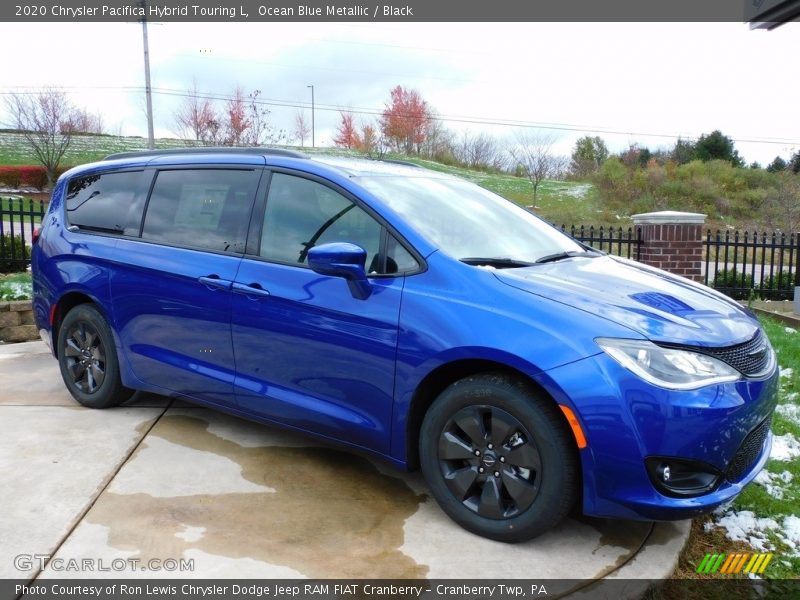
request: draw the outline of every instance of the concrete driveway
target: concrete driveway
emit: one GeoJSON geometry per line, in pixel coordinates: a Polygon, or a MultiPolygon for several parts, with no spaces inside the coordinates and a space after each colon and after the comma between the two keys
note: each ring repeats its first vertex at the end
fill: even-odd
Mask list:
{"type": "Polygon", "coordinates": [[[420,475],[400,472],[385,464],[318,443],[308,438],[161,397],[139,393],[123,407],[101,411],[86,410],[73,401],[62,384],[57,365],[41,342],[0,346],[0,470],[5,476],[0,492],[0,578],[96,577],[375,578],[530,578],[595,580],[600,578],[657,579],[670,575],[688,533],[688,523],[660,524],[569,518],[550,533],[525,544],[508,545],[476,537],[451,522],[432,500],[420,475]],[[183,560],[193,564],[193,571],[142,570],[141,564],[183,560]],[[104,571],[65,571],[71,561],[88,558],[115,568],[104,571]],[[49,562],[19,560],[19,554],[53,556],[49,562]]]}

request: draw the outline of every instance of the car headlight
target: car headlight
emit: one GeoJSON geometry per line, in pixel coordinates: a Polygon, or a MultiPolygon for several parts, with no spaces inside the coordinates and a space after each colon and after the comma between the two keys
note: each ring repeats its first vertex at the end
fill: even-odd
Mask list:
{"type": "Polygon", "coordinates": [[[636,340],[609,338],[599,338],[595,340],[603,351],[623,366],[644,380],[661,387],[677,390],[690,390],[713,384],[735,381],[742,377],[739,372],[727,364],[711,356],[687,350],[662,347],[646,340],[636,340]]]}

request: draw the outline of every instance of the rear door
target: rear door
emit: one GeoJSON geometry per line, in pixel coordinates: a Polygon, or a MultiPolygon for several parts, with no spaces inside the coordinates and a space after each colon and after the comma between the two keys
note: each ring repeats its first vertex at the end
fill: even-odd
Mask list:
{"type": "Polygon", "coordinates": [[[234,363],[230,329],[231,290],[245,247],[248,225],[262,170],[256,167],[226,165],[206,168],[164,168],[155,172],[138,239],[121,238],[116,250],[117,265],[111,279],[111,290],[117,327],[124,352],[136,377],[150,386],[207,402],[231,406],[235,404],[233,392],[234,363]]]}
{"type": "Polygon", "coordinates": [[[345,192],[325,182],[297,173],[274,172],[272,176],[265,205],[254,212],[255,234],[251,232],[252,247],[244,258],[234,284],[232,330],[237,369],[236,390],[239,406],[263,417],[381,451],[388,451],[400,303],[405,272],[419,266],[407,252],[398,257],[397,243],[391,246],[395,259],[387,270],[385,256],[388,232],[380,221],[345,192]],[[337,241],[356,243],[367,251],[367,266],[373,293],[365,300],[353,298],[344,279],[316,274],[307,265],[307,252],[312,246],[337,241]]]}

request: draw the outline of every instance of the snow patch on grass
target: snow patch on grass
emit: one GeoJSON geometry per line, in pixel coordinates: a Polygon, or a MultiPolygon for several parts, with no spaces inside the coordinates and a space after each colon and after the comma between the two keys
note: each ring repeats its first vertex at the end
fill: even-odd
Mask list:
{"type": "Polygon", "coordinates": [[[578,184],[566,189],[560,191],[567,195],[576,199],[582,199],[586,197],[586,196],[592,188],[592,184],[578,184]]]}
{"type": "MultiPolygon", "coordinates": [[[[790,421],[800,426],[800,407],[796,404],[781,404],[776,407],[775,412],[790,421]]],[[[797,397],[797,393],[790,394],[795,397],[790,399],[793,400],[797,397]]]]}
{"type": "Polygon", "coordinates": [[[767,536],[768,532],[777,530],[780,526],[778,522],[771,518],[757,518],[752,511],[728,511],[720,518],[715,521],[716,525],[725,529],[727,537],[732,540],[746,542],[752,547],[762,552],[772,550],[773,547],[767,536]]]}
{"type": "Polygon", "coordinates": [[[754,481],[766,489],[767,494],[777,499],[783,499],[785,488],[782,484],[787,484],[792,481],[793,475],[788,471],[784,471],[780,474],[772,473],[763,469],[757,476],[754,481]]]}
{"type": "Polygon", "coordinates": [[[770,458],[775,460],[784,461],[788,461],[800,456],[800,442],[790,433],[773,437],[773,443],[770,458]]]}
{"type": "Polygon", "coordinates": [[[25,282],[7,282],[3,283],[0,283],[0,301],[5,301],[24,300],[32,298],[32,284],[25,282]]]}
{"type": "Polygon", "coordinates": [[[784,331],[789,334],[793,334],[797,333],[797,330],[793,328],[789,327],[784,327],[784,331]]]}
{"type": "Polygon", "coordinates": [[[786,368],[780,367],[780,377],[784,377],[789,378],[793,376],[793,368],[786,368]]]}
{"type": "Polygon", "coordinates": [[[714,525],[725,529],[726,537],[733,541],[742,541],[761,552],[765,552],[775,550],[775,546],[768,536],[772,535],[790,548],[790,556],[796,557],[800,555],[800,517],[793,515],[784,516],[781,521],[771,518],[759,518],[751,511],[734,511],[728,506],[715,510],[715,516],[714,525]]]}
{"type": "Polygon", "coordinates": [[[800,548],[800,518],[794,515],[785,516],[783,523],[783,535],[781,537],[782,541],[792,548],[794,556],[800,556],[800,552],[798,552],[798,548],[800,548]]]}

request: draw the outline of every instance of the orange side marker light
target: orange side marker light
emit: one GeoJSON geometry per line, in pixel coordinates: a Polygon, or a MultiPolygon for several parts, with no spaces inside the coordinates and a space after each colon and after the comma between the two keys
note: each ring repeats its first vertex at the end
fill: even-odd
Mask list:
{"type": "Polygon", "coordinates": [[[587,447],[587,443],[586,438],[580,424],[572,410],[568,407],[564,405],[558,405],[565,416],[572,430],[576,440],[578,448],[582,449],[587,447]]]}

